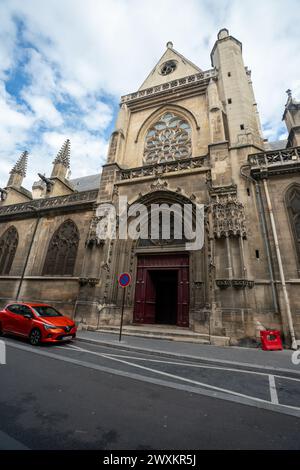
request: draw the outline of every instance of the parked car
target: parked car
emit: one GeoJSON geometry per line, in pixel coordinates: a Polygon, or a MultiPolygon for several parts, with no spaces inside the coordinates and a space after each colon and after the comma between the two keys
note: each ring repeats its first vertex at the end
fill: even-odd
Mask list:
{"type": "Polygon", "coordinates": [[[18,303],[8,304],[0,313],[0,334],[7,333],[28,338],[32,345],[37,345],[40,343],[57,343],[73,339],[75,338],[77,329],[73,320],[62,314],[52,306],[40,303],[18,303]]]}

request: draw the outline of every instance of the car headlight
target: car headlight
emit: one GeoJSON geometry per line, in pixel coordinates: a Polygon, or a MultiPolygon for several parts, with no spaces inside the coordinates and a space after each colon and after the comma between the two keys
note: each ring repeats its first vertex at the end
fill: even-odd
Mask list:
{"type": "Polygon", "coordinates": [[[46,330],[52,329],[56,329],[57,327],[53,325],[47,324],[45,324],[43,325],[46,330]]]}

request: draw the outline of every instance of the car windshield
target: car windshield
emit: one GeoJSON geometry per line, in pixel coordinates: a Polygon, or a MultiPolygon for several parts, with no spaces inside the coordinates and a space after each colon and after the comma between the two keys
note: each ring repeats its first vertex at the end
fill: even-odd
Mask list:
{"type": "Polygon", "coordinates": [[[62,316],[62,314],[60,313],[54,308],[50,306],[34,306],[32,307],[37,314],[38,316],[45,317],[55,317],[62,316]]]}

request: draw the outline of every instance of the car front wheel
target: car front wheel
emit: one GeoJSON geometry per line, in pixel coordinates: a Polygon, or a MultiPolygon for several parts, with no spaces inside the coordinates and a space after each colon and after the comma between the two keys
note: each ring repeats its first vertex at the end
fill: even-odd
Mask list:
{"type": "Polygon", "coordinates": [[[39,344],[41,339],[41,332],[37,329],[33,329],[30,334],[29,337],[30,344],[35,346],[39,344]]]}

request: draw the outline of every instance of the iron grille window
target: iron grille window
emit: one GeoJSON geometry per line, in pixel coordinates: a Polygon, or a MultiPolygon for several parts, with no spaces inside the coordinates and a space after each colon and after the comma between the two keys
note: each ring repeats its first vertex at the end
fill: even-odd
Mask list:
{"type": "Polygon", "coordinates": [[[15,255],[18,244],[18,233],[15,227],[12,226],[4,233],[0,239],[0,275],[8,275],[10,271],[15,255]]]}
{"type": "Polygon", "coordinates": [[[188,122],[180,117],[168,112],[163,115],[149,130],[146,136],[144,155],[144,163],[149,164],[177,160],[175,159],[187,158],[191,157],[192,150],[191,137],[191,128],[188,122]]]}
{"type": "Polygon", "coordinates": [[[62,224],[53,235],[48,248],[43,270],[43,275],[67,275],[72,276],[74,271],[79,241],[79,233],[77,227],[73,221],[69,220],[62,224]]]}

